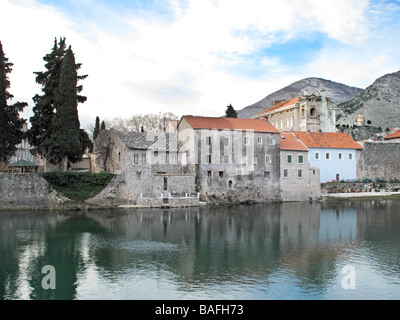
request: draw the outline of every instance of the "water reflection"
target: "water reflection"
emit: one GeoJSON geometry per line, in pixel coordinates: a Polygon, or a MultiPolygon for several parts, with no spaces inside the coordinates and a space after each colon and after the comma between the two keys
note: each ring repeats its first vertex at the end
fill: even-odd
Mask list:
{"type": "Polygon", "coordinates": [[[399,202],[385,201],[357,202],[275,204],[247,207],[192,208],[171,210],[91,211],[87,213],[5,212],[0,213],[0,298],[5,299],[243,299],[396,299],[400,298],[399,255],[400,229],[399,202]],[[41,283],[43,277],[41,270],[44,265],[53,265],[58,273],[56,290],[42,290],[41,283]],[[342,267],[352,264],[357,272],[357,290],[345,290],[341,287],[342,267]]]}

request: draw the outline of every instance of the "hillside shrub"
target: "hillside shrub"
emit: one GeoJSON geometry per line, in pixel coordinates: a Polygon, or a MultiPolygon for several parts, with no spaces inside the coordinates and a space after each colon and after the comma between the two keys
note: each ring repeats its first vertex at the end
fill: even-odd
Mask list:
{"type": "Polygon", "coordinates": [[[50,187],[69,199],[77,201],[84,201],[95,196],[103,190],[111,181],[115,175],[113,174],[103,172],[101,173],[77,172],[63,171],[53,171],[39,174],[49,183],[50,187]]]}

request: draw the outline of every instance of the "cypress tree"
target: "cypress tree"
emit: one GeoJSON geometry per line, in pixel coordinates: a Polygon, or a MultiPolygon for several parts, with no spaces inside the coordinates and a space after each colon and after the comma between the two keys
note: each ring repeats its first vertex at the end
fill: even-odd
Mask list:
{"type": "Polygon", "coordinates": [[[101,126],[100,130],[106,130],[106,126],[104,120],[103,120],[101,124],[101,126]]]}
{"type": "Polygon", "coordinates": [[[96,118],[94,131],[93,132],[93,139],[94,141],[97,137],[100,131],[100,120],[98,116],[96,118]]]}
{"type": "MultiPolygon", "coordinates": [[[[53,48],[51,52],[43,57],[45,64],[46,71],[42,72],[34,72],[36,75],[36,83],[42,86],[42,95],[36,94],[33,98],[35,105],[33,108],[34,115],[30,118],[31,127],[28,131],[27,136],[29,142],[34,147],[32,153],[38,153],[47,159],[51,163],[56,165],[60,163],[59,157],[53,154],[55,151],[53,129],[53,120],[55,116],[55,93],[58,88],[60,80],[62,64],[67,52],[65,38],[60,38],[60,40],[55,39],[53,48]]],[[[86,97],[79,95],[83,88],[82,86],[76,86],[76,98],[79,103],[84,103],[87,99],[86,97]]],[[[77,75],[77,80],[84,80],[88,75],[80,76],[77,75]]],[[[81,64],[75,64],[76,71],[80,68],[81,64]]],[[[86,134],[81,133],[83,140],[86,134]]]]}
{"type": "Polygon", "coordinates": [[[7,100],[12,99],[14,96],[7,91],[10,87],[10,82],[8,78],[8,75],[12,70],[13,63],[9,62],[7,57],[6,59],[3,49],[1,41],[0,44],[0,161],[7,164],[9,159],[17,150],[17,145],[22,141],[24,134],[22,130],[22,127],[26,120],[20,118],[19,115],[27,105],[27,103],[18,102],[12,105],[8,105],[7,100]]]}
{"type": "Polygon", "coordinates": [[[77,106],[78,106],[77,84],[78,78],[76,65],[74,55],[70,46],[66,53],[62,64],[59,83],[54,95],[54,107],[56,112],[52,122],[52,141],[54,149],[50,156],[53,162],[58,163],[62,163],[63,170],[68,170],[68,161],[75,162],[81,160],[86,148],[91,148],[92,144],[86,132],[80,128],[77,106]]]}
{"type": "Polygon", "coordinates": [[[226,117],[229,118],[237,118],[237,114],[235,110],[234,109],[231,104],[228,107],[227,105],[226,113],[226,117]]]}

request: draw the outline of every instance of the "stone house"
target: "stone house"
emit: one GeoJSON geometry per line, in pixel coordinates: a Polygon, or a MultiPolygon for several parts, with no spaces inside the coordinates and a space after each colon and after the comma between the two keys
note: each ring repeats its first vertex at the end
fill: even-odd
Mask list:
{"type": "Polygon", "coordinates": [[[336,132],[336,110],[334,105],[331,100],[324,96],[318,91],[312,93],[306,92],[303,95],[290,100],[282,101],[275,101],[273,105],[267,109],[260,112],[252,117],[254,119],[263,119],[267,120],[272,124],[280,131],[308,131],[336,132]]]}
{"type": "Polygon", "coordinates": [[[186,156],[186,151],[182,143],[178,142],[175,134],[136,132],[123,132],[112,130],[102,130],[97,138],[94,142],[94,147],[92,155],[92,172],[110,172],[118,175],[119,182],[116,187],[115,193],[119,199],[119,202],[126,204],[137,204],[137,199],[143,196],[149,196],[168,197],[174,194],[179,194],[194,193],[194,174],[188,171],[186,156]]]}
{"type": "Polygon", "coordinates": [[[196,187],[203,199],[209,201],[223,202],[268,201],[280,201],[280,142],[278,130],[265,120],[257,119],[218,118],[206,117],[183,116],[180,121],[177,128],[179,141],[183,143],[187,152],[188,163],[191,171],[195,172],[196,178],[196,187]]]}
{"type": "Polygon", "coordinates": [[[319,171],[318,167],[311,167],[309,163],[309,150],[299,139],[294,133],[290,132],[280,134],[280,144],[281,170],[280,174],[281,180],[281,196],[283,201],[293,201],[316,200],[320,198],[321,194],[319,171]]]}
{"type": "Polygon", "coordinates": [[[349,180],[357,180],[357,161],[363,148],[360,144],[355,141],[348,135],[344,133],[324,132],[293,132],[296,136],[309,150],[309,162],[311,166],[319,168],[320,172],[320,182],[322,183],[334,181],[349,180]]]}

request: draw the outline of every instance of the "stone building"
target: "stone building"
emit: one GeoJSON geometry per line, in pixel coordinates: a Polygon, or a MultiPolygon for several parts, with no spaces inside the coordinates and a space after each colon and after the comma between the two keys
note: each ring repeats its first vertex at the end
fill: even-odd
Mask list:
{"type": "Polygon", "coordinates": [[[295,201],[316,200],[320,198],[321,194],[319,168],[310,166],[308,156],[309,158],[309,149],[299,140],[299,136],[291,132],[287,132],[280,135],[280,143],[281,171],[280,175],[281,179],[281,196],[283,201],[295,201]]]}
{"type": "Polygon", "coordinates": [[[336,132],[336,117],[335,106],[328,98],[323,96],[320,92],[317,91],[312,93],[306,92],[303,95],[290,100],[282,101],[275,101],[274,105],[263,111],[253,116],[253,119],[266,119],[280,131],[308,131],[336,132]]]}
{"type": "Polygon", "coordinates": [[[184,145],[187,152],[189,165],[196,175],[196,186],[202,198],[208,201],[222,202],[269,201],[280,201],[280,142],[278,130],[265,120],[256,119],[217,118],[205,117],[183,116],[178,125],[178,138],[184,145]]]}
{"type": "Polygon", "coordinates": [[[309,150],[309,162],[311,166],[319,168],[320,172],[320,182],[322,183],[334,181],[349,180],[357,180],[357,160],[363,148],[360,144],[355,141],[348,135],[344,133],[320,132],[293,132],[296,136],[309,150]]]}
{"type": "Polygon", "coordinates": [[[123,132],[112,130],[102,130],[95,141],[92,156],[92,172],[109,172],[117,174],[119,183],[114,186],[114,192],[120,203],[129,204],[136,204],[139,197],[154,197],[167,198],[173,195],[193,194],[195,182],[193,172],[189,172],[186,157],[186,151],[182,143],[178,142],[175,134],[136,132],[123,132]]]}

